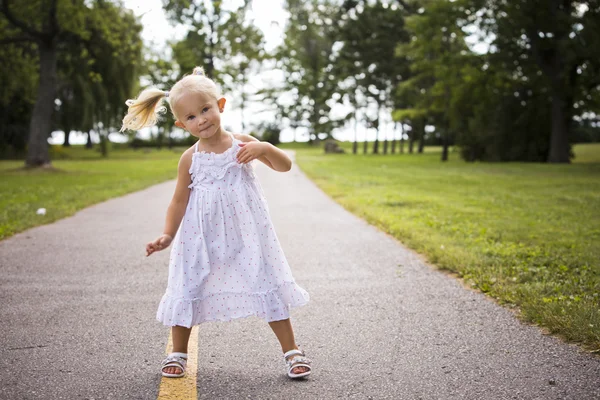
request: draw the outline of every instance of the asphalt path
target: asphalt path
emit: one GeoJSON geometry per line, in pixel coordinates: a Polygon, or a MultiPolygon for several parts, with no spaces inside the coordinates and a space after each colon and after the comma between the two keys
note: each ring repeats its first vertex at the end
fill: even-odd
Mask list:
{"type": "MultiPolygon", "coordinates": [[[[310,303],[291,312],[298,343],[313,361],[313,374],[306,381],[290,381],[286,376],[278,342],[266,323],[255,317],[228,322],[210,322],[199,326],[197,399],[600,399],[600,359],[518,320],[511,311],[499,306],[484,295],[464,288],[460,282],[426,264],[418,255],[402,246],[399,242],[343,209],[310,182],[296,166],[289,173],[277,173],[257,164],[257,172],[267,196],[275,227],[297,282],[311,294],[310,303]]],[[[144,244],[160,233],[175,182],[169,182],[96,205],[60,221],[26,231],[0,243],[0,336],[0,399],[157,399],[162,361],[170,330],[155,320],[157,305],[166,287],[168,251],[144,258],[144,244]]]]}

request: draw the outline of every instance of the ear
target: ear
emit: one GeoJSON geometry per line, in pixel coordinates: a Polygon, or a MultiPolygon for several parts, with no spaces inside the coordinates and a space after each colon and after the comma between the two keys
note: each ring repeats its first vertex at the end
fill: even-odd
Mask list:
{"type": "Polygon", "coordinates": [[[185,126],[178,120],[175,121],[175,126],[179,127],[180,128],[185,129],[185,126]]]}
{"type": "Polygon", "coordinates": [[[226,101],[226,99],[225,98],[221,98],[217,101],[219,108],[219,109],[221,113],[223,112],[226,101]]]}

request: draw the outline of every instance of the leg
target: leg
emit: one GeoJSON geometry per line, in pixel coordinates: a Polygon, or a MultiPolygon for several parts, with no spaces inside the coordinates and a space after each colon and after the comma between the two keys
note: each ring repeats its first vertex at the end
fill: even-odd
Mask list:
{"type": "MultiPolygon", "coordinates": [[[[182,326],[173,326],[171,331],[172,337],[173,347],[172,352],[176,352],[187,353],[188,343],[191,331],[191,328],[187,328],[182,326]]],[[[181,373],[181,369],[177,367],[167,367],[164,371],[172,374],[181,373]]]]}
{"type": "MultiPolygon", "coordinates": [[[[271,328],[275,334],[280,343],[283,353],[285,353],[290,350],[297,349],[298,348],[295,342],[295,338],[290,319],[283,320],[270,322],[269,324],[271,328]]],[[[307,367],[297,367],[293,369],[292,373],[302,373],[307,371],[307,367]]]]}

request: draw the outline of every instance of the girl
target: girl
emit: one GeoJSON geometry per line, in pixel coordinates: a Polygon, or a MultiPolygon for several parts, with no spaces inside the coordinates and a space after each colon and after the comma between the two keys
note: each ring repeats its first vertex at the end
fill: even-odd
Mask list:
{"type": "Polygon", "coordinates": [[[180,79],[168,93],[153,88],[144,90],[136,100],[127,100],[128,114],[124,117],[122,130],[129,129],[136,130],[155,124],[159,113],[166,109],[160,105],[164,99],[169,105],[176,120],[175,125],[186,130],[198,139],[195,145],[185,151],[179,162],[176,188],[168,209],[163,234],[146,245],[147,256],[167,248],[172,242],[167,289],[158,307],[157,319],[172,329],[173,350],[162,363],[162,375],[168,377],[181,377],[185,375],[188,342],[192,326],[208,321],[224,321],[255,315],[267,321],[281,344],[289,378],[300,378],[311,374],[310,362],[296,344],[289,316],[289,308],[307,304],[309,294],[295,282],[272,225],[266,201],[250,162],[257,159],[276,171],[290,171],[291,161],[285,153],[268,143],[259,141],[251,136],[229,133],[222,128],[220,118],[226,104],[213,81],[206,77],[202,68],[196,67],[193,74],[180,79]]]}

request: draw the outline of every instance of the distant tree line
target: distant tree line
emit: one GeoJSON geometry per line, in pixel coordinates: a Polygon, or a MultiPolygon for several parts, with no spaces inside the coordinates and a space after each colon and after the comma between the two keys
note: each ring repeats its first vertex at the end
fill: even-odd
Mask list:
{"type": "Polygon", "coordinates": [[[286,89],[295,94],[295,102],[282,108],[281,113],[293,127],[307,125],[313,139],[347,123],[362,124],[377,130],[372,153],[395,151],[397,143],[380,135],[382,116],[391,113],[402,138],[408,136],[408,148],[411,152],[416,141],[420,152],[427,139],[438,142],[445,148],[441,159],[447,159],[448,146],[457,145],[464,160],[570,162],[573,141],[599,141],[600,71],[600,1],[536,0],[479,0],[353,1],[289,0],[286,4],[291,16],[286,32],[285,42],[277,56],[286,74],[286,89]],[[334,102],[343,102],[354,110],[343,119],[331,120],[328,113],[334,102]],[[486,51],[476,51],[466,42],[477,37],[488,46],[486,51]],[[436,130],[426,133],[428,127],[436,130]]]}
{"type": "MultiPolygon", "coordinates": [[[[244,1],[238,8],[217,0],[162,0],[168,18],[189,28],[183,40],[169,42],[169,50],[143,48],[140,21],[117,0],[32,0],[24,3],[13,0],[0,0],[0,87],[0,156],[24,154],[28,167],[50,164],[47,139],[53,130],[64,130],[66,146],[71,132],[86,132],[91,147],[91,132],[98,133],[104,154],[109,133],[118,130],[125,108],[124,99],[134,96],[147,82],[165,90],[199,64],[227,92],[236,92],[234,106],[242,111],[243,131],[259,130],[276,143],[283,127],[308,133],[310,143],[329,137],[336,128],[354,126],[354,153],[359,152],[358,127],[363,126],[376,133],[374,142],[363,141],[362,151],[375,153],[420,152],[426,143],[443,146],[442,160],[446,160],[450,146],[455,146],[466,161],[504,161],[570,162],[572,142],[599,141],[600,67],[600,1],[536,0],[361,0],[289,0],[284,3],[289,15],[281,45],[268,55],[264,49],[264,38],[250,18],[251,1],[244,1]],[[276,119],[250,128],[246,116],[249,103],[259,103],[276,113],[276,119]],[[260,88],[253,83],[257,72],[269,68],[281,70],[285,79],[279,87],[260,88]],[[340,103],[348,113],[339,117],[340,103]]],[[[151,132],[153,143],[173,145],[172,118],[168,113],[151,132]]],[[[131,144],[143,145],[131,132],[131,144]]]]}

